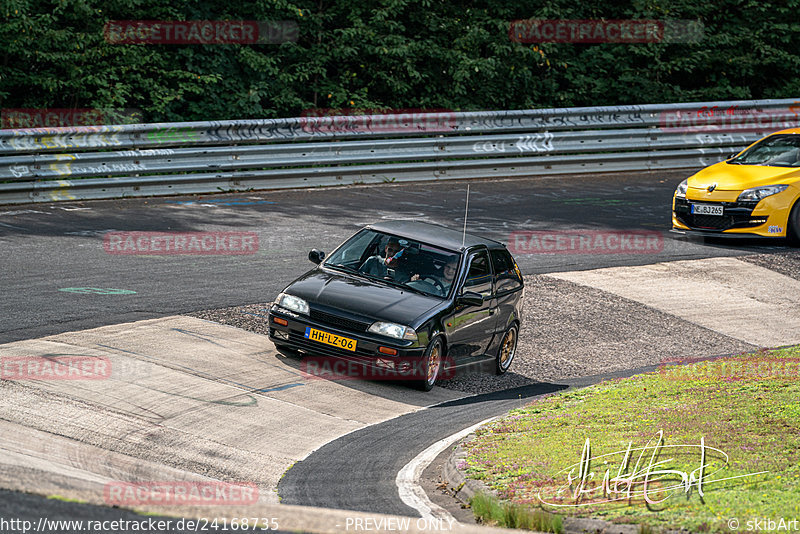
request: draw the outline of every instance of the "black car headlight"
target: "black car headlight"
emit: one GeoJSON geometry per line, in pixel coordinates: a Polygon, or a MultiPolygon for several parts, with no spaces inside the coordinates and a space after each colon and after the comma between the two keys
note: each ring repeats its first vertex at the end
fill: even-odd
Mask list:
{"type": "Polygon", "coordinates": [[[392,323],[379,321],[372,324],[368,329],[368,331],[374,333],[397,339],[417,341],[418,337],[414,329],[403,325],[392,323]]]}
{"type": "Polygon", "coordinates": [[[280,293],[276,298],[274,302],[276,305],[289,310],[306,315],[309,315],[309,308],[308,304],[305,300],[295,296],[284,293],[280,293]]]}
{"type": "Polygon", "coordinates": [[[771,186],[766,186],[751,188],[744,191],[739,195],[737,201],[741,202],[746,201],[753,201],[757,202],[769,196],[783,192],[789,185],[769,185],[771,186]]]}
{"type": "Polygon", "coordinates": [[[678,185],[674,195],[678,198],[686,198],[686,194],[688,187],[688,179],[685,179],[678,185]]]}

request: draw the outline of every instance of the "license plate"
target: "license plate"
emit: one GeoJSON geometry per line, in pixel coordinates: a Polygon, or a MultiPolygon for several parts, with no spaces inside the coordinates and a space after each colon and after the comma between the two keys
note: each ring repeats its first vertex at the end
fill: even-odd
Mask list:
{"type": "Polygon", "coordinates": [[[719,205],[695,204],[691,204],[691,213],[701,215],[710,215],[723,216],[723,206],[719,205]]]}
{"type": "Polygon", "coordinates": [[[350,351],[355,351],[357,342],[356,340],[337,335],[309,327],[307,326],[304,337],[321,343],[330,345],[350,351]]]}

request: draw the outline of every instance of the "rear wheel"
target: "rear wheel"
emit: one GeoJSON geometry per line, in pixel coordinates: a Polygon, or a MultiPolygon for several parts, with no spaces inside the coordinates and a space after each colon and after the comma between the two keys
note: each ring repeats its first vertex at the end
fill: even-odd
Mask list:
{"type": "Polygon", "coordinates": [[[424,356],[424,363],[423,368],[425,375],[422,380],[417,381],[415,386],[422,391],[430,391],[433,387],[439,374],[442,365],[443,357],[443,345],[440,338],[435,338],[430,344],[427,349],[424,356]]]}
{"type": "Polygon", "coordinates": [[[516,350],[518,335],[518,328],[516,324],[512,324],[506,331],[501,342],[496,359],[496,374],[501,375],[505,373],[509,368],[514,358],[516,350]]]}
{"type": "Polygon", "coordinates": [[[789,242],[795,246],[800,246],[800,200],[798,200],[791,211],[788,222],[787,235],[789,242]]]}

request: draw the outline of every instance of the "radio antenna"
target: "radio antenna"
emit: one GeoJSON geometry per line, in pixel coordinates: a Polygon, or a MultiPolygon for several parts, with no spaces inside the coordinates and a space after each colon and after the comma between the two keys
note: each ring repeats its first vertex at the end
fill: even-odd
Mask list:
{"type": "Polygon", "coordinates": [[[464,223],[464,227],[462,235],[462,249],[464,246],[465,242],[465,238],[467,223],[468,210],[469,200],[469,192],[470,186],[468,183],[467,185],[466,199],[465,212],[464,223]]]}

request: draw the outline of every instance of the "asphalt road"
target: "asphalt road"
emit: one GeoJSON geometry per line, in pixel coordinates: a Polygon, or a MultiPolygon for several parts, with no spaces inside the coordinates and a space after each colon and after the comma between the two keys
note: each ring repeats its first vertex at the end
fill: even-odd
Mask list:
{"type": "MultiPolygon", "coordinates": [[[[329,251],[364,224],[382,219],[411,218],[462,228],[466,182],[448,182],[369,186],[180,197],[0,206],[0,247],[2,262],[0,343],[161,316],[271,300],[288,283],[311,266],[306,253],[314,247],[329,251]],[[134,255],[108,254],[102,244],[108,231],[205,232],[255,232],[258,236],[258,252],[247,255],[134,255]],[[114,289],[106,294],[65,292],[64,288],[88,288],[114,289]]],[[[646,230],[664,233],[663,249],[653,254],[516,254],[524,274],[588,269],[611,266],[646,264],[669,260],[745,254],[783,248],[783,243],[706,242],[672,238],[669,213],[673,188],[691,172],[667,172],[570,176],[470,182],[469,230],[507,243],[514,231],[560,231],[574,229],[619,230],[646,230]]]]}
{"type": "Polygon", "coordinates": [[[399,515],[419,516],[418,512],[401,501],[395,481],[398,472],[421,451],[434,443],[470,426],[528,404],[535,397],[557,392],[572,386],[585,386],[605,380],[630,376],[637,373],[654,371],[655,366],[550,383],[539,383],[501,391],[473,396],[447,402],[350,433],[323,446],[287,471],[277,488],[283,504],[328,507],[339,509],[399,515]]]}

